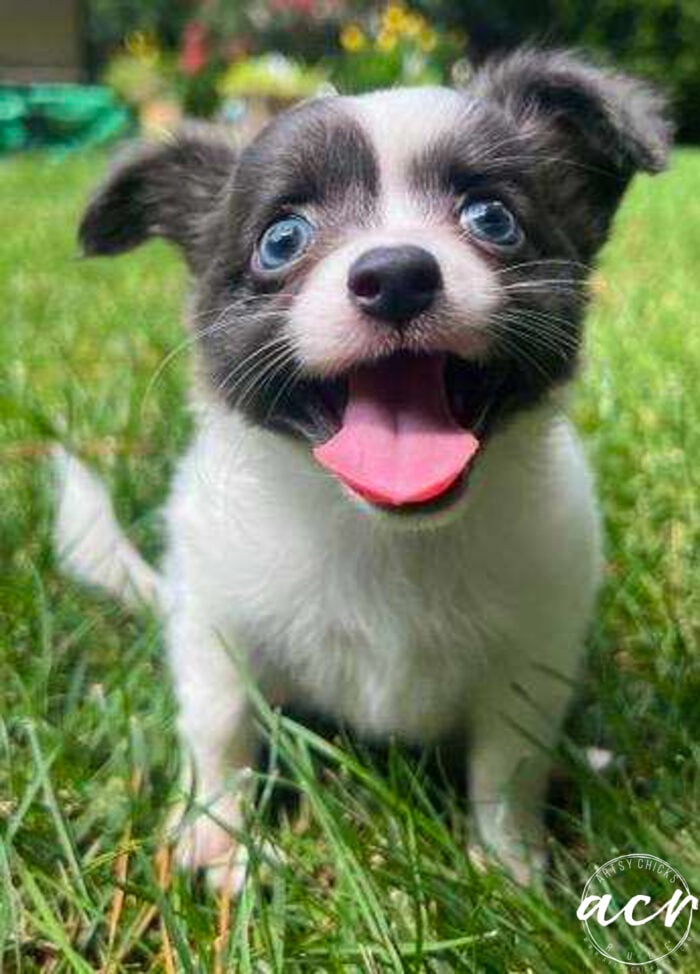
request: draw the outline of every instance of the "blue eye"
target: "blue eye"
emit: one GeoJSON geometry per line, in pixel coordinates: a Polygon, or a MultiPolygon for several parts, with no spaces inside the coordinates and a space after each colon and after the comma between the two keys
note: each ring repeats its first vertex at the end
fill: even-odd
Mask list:
{"type": "Polygon", "coordinates": [[[477,239],[499,248],[512,249],[518,246],[523,240],[523,232],[515,216],[503,203],[497,200],[478,200],[465,203],[460,212],[459,218],[462,227],[477,239]]]}
{"type": "Polygon", "coordinates": [[[297,215],[289,215],[274,222],[266,229],[258,244],[257,253],[260,266],[266,270],[275,270],[282,267],[297,258],[308,246],[313,236],[313,229],[310,223],[302,217],[297,215]]]}

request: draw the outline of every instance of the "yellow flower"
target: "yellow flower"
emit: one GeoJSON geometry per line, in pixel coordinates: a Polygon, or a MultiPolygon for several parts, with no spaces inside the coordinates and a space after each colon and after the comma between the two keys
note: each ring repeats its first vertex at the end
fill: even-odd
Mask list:
{"type": "Polygon", "coordinates": [[[403,33],[410,37],[414,37],[418,35],[422,32],[427,29],[427,24],[424,17],[421,14],[407,13],[403,21],[402,28],[403,33]]]}
{"type": "Polygon", "coordinates": [[[406,13],[405,9],[402,4],[393,2],[388,4],[383,13],[382,18],[382,25],[383,31],[389,32],[394,31],[400,31],[402,27],[406,13]]]}
{"type": "Polygon", "coordinates": [[[350,23],[343,28],[340,34],[340,43],[343,49],[351,53],[355,53],[363,49],[366,45],[366,37],[359,25],[354,23],[350,23]]]}
{"type": "Polygon", "coordinates": [[[395,49],[397,42],[396,34],[385,29],[382,29],[376,39],[376,45],[377,49],[385,53],[389,53],[395,49]]]}
{"type": "Polygon", "coordinates": [[[437,44],[437,36],[435,31],[430,28],[425,28],[418,36],[418,43],[420,48],[424,53],[428,53],[434,50],[437,44]]]}
{"type": "Polygon", "coordinates": [[[158,58],[159,50],[157,42],[154,35],[150,32],[135,31],[126,36],[125,43],[126,50],[134,57],[149,62],[153,62],[158,58]]]}

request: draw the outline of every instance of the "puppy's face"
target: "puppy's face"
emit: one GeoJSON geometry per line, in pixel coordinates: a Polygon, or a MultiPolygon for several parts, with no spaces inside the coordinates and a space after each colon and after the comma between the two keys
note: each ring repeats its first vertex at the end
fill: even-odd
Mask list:
{"type": "Polygon", "coordinates": [[[413,511],[454,500],[474,457],[496,419],[531,402],[571,372],[578,347],[583,274],[569,240],[558,230],[561,216],[551,209],[532,177],[519,131],[495,106],[444,88],[384,92],[357,98],[330,98],[310,103],[275,121],[242,156],[233,177],[217,258],[200,286],[196,321],[211,382],[232,407],[242,409],[257,423],[304,437],[317,458],[351,490],[381,507],[413,511]]]}
{"type": "Polygon", "coordinates": [[[223,144],[192,136],[124,164],[88,210],[81,235],[89,252],[115,252],[157,232],[184,247],[196,280],[193,322],[205,372],[216,394],[255,423],[301,440],[312,461],[331,471],[348,492],[379,508],[408,514],[447,506],[459,496],[470,468],[499,422],[536,402],[573,373],[579,348],[586,278],[626,183],[635,169],[660,167],[668,133],[657,103],[644,87],[588,68],[565,56],[526,54],[478,75],[469,90],[401,89],[354,98],[330,97],[305,104],[275,120],[236,160],[223,144]],[[615,104],[612,92],[628,101],[615,104]]]}

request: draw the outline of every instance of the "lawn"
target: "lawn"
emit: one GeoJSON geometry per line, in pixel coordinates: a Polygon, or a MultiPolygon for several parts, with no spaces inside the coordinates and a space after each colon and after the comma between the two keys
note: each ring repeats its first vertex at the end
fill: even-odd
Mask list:
{"type": "MultiPolygon", "coordinates": [[[[131,534],[150,558],[159,552],[159,509],[174,459],[187,440],[187,352],[167,357],[181,342],[180,308],[186,282],[177,258],[160,243],[115,261],[78,260],[74,232],[83,199],[105,162],[95,154],[60,162],[23,157],[0,168],[0,800],[0,971],[384,971],[573,972],[606,970],[604,959],[590,950],[575,912],[582,888],[594,867],[625,851],[655,854],[671,862],[700,894],[700,326],[697,291],[700,256],[700,152],[678,151],[669,174],[636,182],[596,277],[585,370],[572,403],[599,481],[608,539],[608,578],[591,638],[589,662],[561,751],[552,819],[552,871],[544,890],[520,891],[498,873],[477,874],[464,856],[467,826],[462,803],[420,760],[395,748],[380,757],[345,739],[320,736],[292,720],[260,709],[271,742],[260,805],[248,828],[250,840],[272,833],[287,861],[273,870],[256,862],[241,901],[231,905],[173,872],[156,831],[175,793],[174,707],[164,672],[159,625],[146,615],[137,618],[58,575],[50,547],[51,495],[45,448],[53,436],[72,446],[103,472],[131,534]],[[581,755],[592,744],[615,752],[614,769],[600,776],[588,769],[581,755]],[[301,796],[294,814],[276,800],[281,793],[301,796]]],[[[657,970],[700,971],[696,937],[657,970]]]]}

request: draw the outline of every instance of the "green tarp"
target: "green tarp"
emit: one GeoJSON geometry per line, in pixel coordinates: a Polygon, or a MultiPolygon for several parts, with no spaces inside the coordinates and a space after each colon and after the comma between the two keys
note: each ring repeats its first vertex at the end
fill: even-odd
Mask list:
{"type": "Polygon", "coordinates": [[[0,154],[27,148],[51,148],[64,151],[83,146],[101,143],[125,133],[133,125],[129,111],[118,102],[110,89],[100,86],[36,84],[24,86],[0,85],[0,154]]]}

